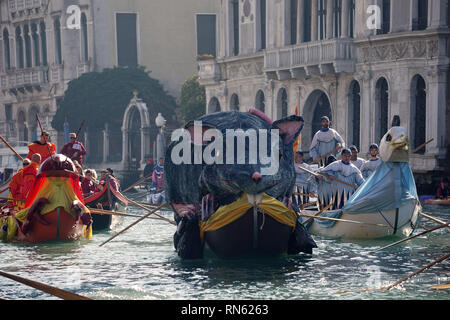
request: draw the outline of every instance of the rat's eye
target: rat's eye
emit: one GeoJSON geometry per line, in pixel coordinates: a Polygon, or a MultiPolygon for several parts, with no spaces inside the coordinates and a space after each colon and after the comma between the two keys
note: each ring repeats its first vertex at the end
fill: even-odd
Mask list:
{"type": "Polygon", "coordinates": [[[391,142],[392,141],[392,137],[389,133],[386,138],[387,143],[388,142],[391,142]]]}

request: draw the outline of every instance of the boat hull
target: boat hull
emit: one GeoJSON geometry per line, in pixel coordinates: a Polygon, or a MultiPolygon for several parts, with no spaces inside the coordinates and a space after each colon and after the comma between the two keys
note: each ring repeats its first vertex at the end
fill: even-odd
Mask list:
{"type": "Polygon", "coordinates": [[[366,224],[356,224],[344,222],[338,222],[331,228],[326,228],[314,221],[309,229],[310,234],[326,237],[349,239],[374,239],[392,236],[407,237],[411,235],[415,228],[421,208],[420,204],[415,201],[411,201],[397,209],[383,211],[375,213],[369,213],[351,214],[344,212],[340,218],[341,219],[356,221],[361,222],[366,224]],[[388,227],[376,226],[372,224],[380,224],[388,227]]]}
{"type": "Polygon", "coordinates": [[[424,203],[428,204],[445,205],[450,205],[450,199],[428,199],[424,201],[426,202],[424,203]]]}
{"type": "Polygon", "coordinates": [[[255,224],[253,209],[249,209],[243,216],[229,224],[215,231],[207,231],[204,236],[205,242],[212,251],[218,256],[222,258],[231,258],[245,255],[258,254],[274,256],[287,252],[289,240],[292,233],[292,227],[286,225],[278,222],[267,214],[257,213],[257,223],[255,224]],[[254,231],[256,229],[256,236],[254,231]]]}
{"type": "Polygon", "coordinates": [[[77,220],[62,208],[57,208],[57,209],[43,216],[45,220],[50,223],[47,225],[43,224],[37,219],[33,220],[30,230],[26,235],[19,229],[15,239],[16,241],[36,244],[51,241],[76,241],[83,235],[83,224],[79,217],[77,220]]]}

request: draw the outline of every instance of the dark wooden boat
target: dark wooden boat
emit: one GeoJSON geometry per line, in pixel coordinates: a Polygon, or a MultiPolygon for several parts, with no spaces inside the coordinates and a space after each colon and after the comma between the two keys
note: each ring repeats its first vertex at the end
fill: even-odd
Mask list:
{"type": "Polygon", "coordinates": [[[446,198],[448,199],[429,199],[425,200],[425,203],[428,204],[446,205],[450,205],[450,198],[446,198]]]}
{"type": "MultiPolygon", "coordinates": [[[[105,210],[116,211],[123,212],[128,204],[126,199],[119,191],[115,190],[107,183],[107,188],[103,188],[103,190],[88,197],[84,198],[85,205],[89,208],[99,208],[105,210]]],[[[110,228],[113,221],[113,215],[97,215],[92,215],[93,223],[93,230],[98,231],[105,230],[110,228]]]]}
{"type": "Polygon", "coordinates": [[[260,254],[274,256],[286,253],[288,249],[289,239],[293,232],[292,227],[277,221],[269,215],[257,212],[257,220],[255,219],[253,207],[241,217],[229,224],[217,230],[205,232],[204,239],[209,248],[217,255],[222,258],[228,258],[253,254],[260,254]]]}
{"type": "Polygon", "coordinates": [[[36,244],[53,240],[68,241],[76,241],[83,235],[83,224],[80,218],[76,219],[61,207],[60,207],[55,210],[45,215],[45,219],[51,224],[45,225],[38,220],[34,222],[31,231],[25,235],[19,227],[15,241],[24,242],[36,244]]]}

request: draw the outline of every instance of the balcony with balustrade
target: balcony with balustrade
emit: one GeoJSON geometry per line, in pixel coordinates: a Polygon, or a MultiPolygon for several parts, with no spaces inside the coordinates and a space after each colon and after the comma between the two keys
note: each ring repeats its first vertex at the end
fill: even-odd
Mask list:
{"type": "Polygon", "coordinates": [[[0,74],[0,88],[3,93],[9,92],[17,96],[19,92],[23,94],[32,93],[36,91],[40,92],[42,90],[42,86],[48,83],[48,67],[33,67],[35,68],[30,68],[18,70],[9,70],[6,72],[0,74]]]}
{"type": "Polygon", "coordinates": [[[307,79],[314,75],[321,76],[329,74],[337,74],[343,72],[352,73],[355,69],[355,65],[354,61],[355,55],[355,48],[353,43],[353,39],[331,39],[320,41],[303,43],[286,47],[271,49],[266,50],[264,60],[264,70],[267,78],[275,80],[307,79]]]}
{"type": "Polygon", "coordinates": [[[221,74],[220,67],[215,58],[212,58],[208,59],[203,59],[198,61],[199,75],[199,81],[201,85],[211,85],[219,83],[221,76],[221,74]]]}

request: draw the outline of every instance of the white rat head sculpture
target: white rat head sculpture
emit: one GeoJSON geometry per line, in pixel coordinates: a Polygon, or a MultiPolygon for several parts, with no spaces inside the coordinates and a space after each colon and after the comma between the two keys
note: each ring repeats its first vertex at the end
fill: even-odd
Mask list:
{"type": "Polygon", "coordinates": [[[409,146],[409,141],[407,131],[404,127],[392,127],[385,135],[381,140],[379,149],[381,159],[385,162],[409,162],[409,156],[408,152],[409,146]]]}

